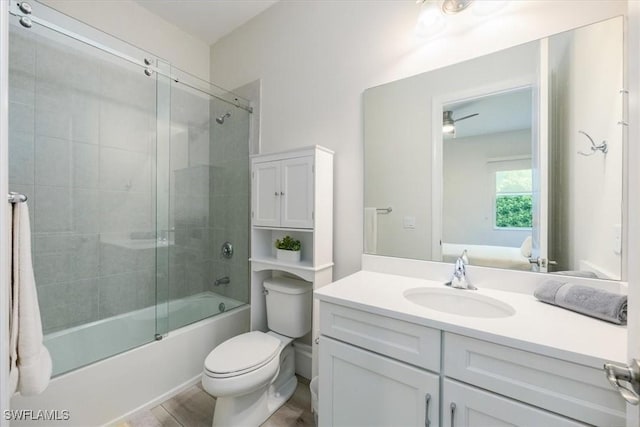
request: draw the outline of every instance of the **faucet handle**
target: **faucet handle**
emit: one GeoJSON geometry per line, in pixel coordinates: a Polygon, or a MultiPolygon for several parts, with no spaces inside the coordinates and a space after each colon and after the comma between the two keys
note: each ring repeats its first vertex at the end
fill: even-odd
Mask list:
{"type": "Polygon", "coordinates": [[[467,252],[467,250],[465,249],[460,256],[459,259],[461,259],[465,265],[467,265],[469,264],[469,260],[467,252]]]}

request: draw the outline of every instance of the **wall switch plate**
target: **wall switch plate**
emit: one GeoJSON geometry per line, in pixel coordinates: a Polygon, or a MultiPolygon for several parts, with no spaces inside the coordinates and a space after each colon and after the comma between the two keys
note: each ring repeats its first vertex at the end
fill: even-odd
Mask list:
{"type": "Polygon", "coordinates": [[[413,216],[404,216],[403,219],[403,228],[406,229],[415,229],[416,223],[416,218],[413,216]]]}

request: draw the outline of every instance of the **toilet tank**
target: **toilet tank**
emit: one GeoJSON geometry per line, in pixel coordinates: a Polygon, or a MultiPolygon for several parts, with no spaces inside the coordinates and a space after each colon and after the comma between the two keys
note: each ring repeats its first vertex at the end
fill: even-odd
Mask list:
{"type": "Polygon", "coordinates": [[[273,331],[279,334],[293,338],[301,337],[305,335],[311,330],[312,314],[312,283],[296,279],[281,277],[266,279],[263,283],[266,293],[266,298],[267,320],[269,330],[273,331]]]}

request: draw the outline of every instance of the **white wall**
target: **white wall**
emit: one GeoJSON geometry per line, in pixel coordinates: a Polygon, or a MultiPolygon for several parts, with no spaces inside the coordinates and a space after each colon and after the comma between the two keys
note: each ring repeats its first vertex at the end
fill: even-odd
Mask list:
{"type": "MultiPolygon", "coordinates": [[[[11,210],[9,204],[3,203],[0,207],[0,311],[1,315],[0,320],[0,409],[3,415],[5,410],[9,408],[9,401],[11,394],[8,383],[9,369],[9,331],[10,283],[11,279],[10,262],[11,229],[10,222],[11,210]]],[[[9,32],[8,25],[8,2],[0,2],[0,194],[6,194],[8,190],[8,77],[9,70],[8,63],[9,52],[8,45],[9,32]]],[[[0,426],[4,427],[10,424],[3,416],[0,420],[0,426]]]]}
{"type": "Polygon", "coordinates": [[[531,130],[516,131],[445,140],[443,156],[443,242],[452,243],[520,247],[527,236],[531,236],[531,230],[503,229],[495,229],[495,171],[500,170],[499,162],[494,159],[518,158],[518,164],[531,166],[531,130]]]}
{"type": "Polygon", "coordinates": [[[156,55],[172,63],[176,67],[191,73],[205,80],[209,80],[209,46],[203,41],[192,36],[147,10],[132,0],[37,0],[42,3],[72,17],[156,55]]]}
{"type": "Polygon", "coordinates": [[[581,135],[576,134],[578,129],[588,132],[598,144],[606,140],[609,146],[609,154],[589,157],[576,156],[573,183],[575,190],[575,211],[571,218],[581,218],[573,224],[575,260],[578,265],[584,261],[590,262],[606,273],[609,278],[619,279],[621,274],[621,254],[615,252],[615,227],[620,227],[622,220],[622,162],[623,158],[622,129],[618,123],[623,116],[622,99],[619,88],[624,86],[622,64],[622,19],[615,22],[608,22],[596,27],[576,32],[573,56],[579,67],[590,72],[585,74],[575,69],[576,78],[572,79],[572,103],[581,108],[574,110],[570,123],[576,151],[583,150],[591,144],[581,135]],[[579,90],[589,84],[590,91],[579,90]],[[593,203],[595,194],[600,203],[593,203]],[[608,77],[594,79],[593,75],[608,77]],[[598,46],[596,51],[591,46],[598,46]]]}
{"type": "MultiPolygon", "coordinates": [[[[628,27],[625,50],[628,73],[625,80],[629,93],[628,117],[629,123],[627,141],[638,141],[640,137],[640,105],[637,98],[640,93],[640,2],[629,1],[628,27]]],[[[626,144],[627,155],[623,164],[628,174],[627,187],[627,198],[628,214],[624,221],[626,231],[623,246],[626,251],[626,260],[636,259],[640,254],[640,221],[635,220],[640,209],[640,170],[637,166],[640,162],[640,147],[636,144],[626,144]]],[[[628,289],[629,300],[628,335],[627,351],[628,361],[640,355],[640,336],[636,325],[640,325],[640,311],[635,307],[640,307],[640,263],[627,261],[623,266],[623,273],[627,278],[629,284],[628,289]]],[[[627,427],[634,427],[640,425],[640,410],[638,406],[627,405],[627,427]]]]}
{"type": "Polygon", "coordinates": [[[508,8],[492,19],[476,19],[473,27],[464,29],[454,25],[463,17],[452,17],[450,29],[441,37],[429,42],[421,42],[412,36],[419,10],[413,1],[349,1],[279,2],[211,47],[211,80],[225,87],[237,87],[257,79],[262,81],[261,118],[261,142],[263,151],[268,152],[314,144],[324,145],[335,151],[335,279],[359,270],[362,250],[363,166],[362,119],[362,92],[369,87],[482,55],[562,31],[621,14],[626,11],[627,1],[527,1],[509,2],[508,8]]]}
{"type": "Polygon", "coordinates": [[[559,90],[554,104],[556,121],[553,127],[564,148],[560,156],[564,157],[560,164],[564,171],[554,171],[566,177],[557,181],[562,184],[562,191],[556,191],[563,200],[557,201],[555,209],[565,209],[557,216],[561,224],[555,226],[564,242],[557,242],[561,247],[569,249],[565,268],[570,270],[591,269],[605,278],[621,279],[621,253],[616,253],[615,230],[622,224],[623,130],[618,123],[623,116],[622,96],[619,92],[623,86],[622,29],[623,21],[619,19],[581,29],[551,45],[554,84],[559,90]],[[578,130],[587,132],[599,144],[606,139],[609,151],[606,156],[600,152],[588,157],[580,156],[577,151],[590,153],[591,142],[578,130]],[[584,91],[583,87],[589,87],[589,91],[584,91]]]}

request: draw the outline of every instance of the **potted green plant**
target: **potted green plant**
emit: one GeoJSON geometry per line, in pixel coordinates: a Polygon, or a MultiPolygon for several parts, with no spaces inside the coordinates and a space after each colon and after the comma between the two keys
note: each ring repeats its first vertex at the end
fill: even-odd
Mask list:
{"type": "Polygon", "coordinates": [[[277,259],[281,261],[290,262],[300,262],[301,246],[301,242],[287,235],[280,239],[276,239],[275,244],[277,251],[277,259]]]}

